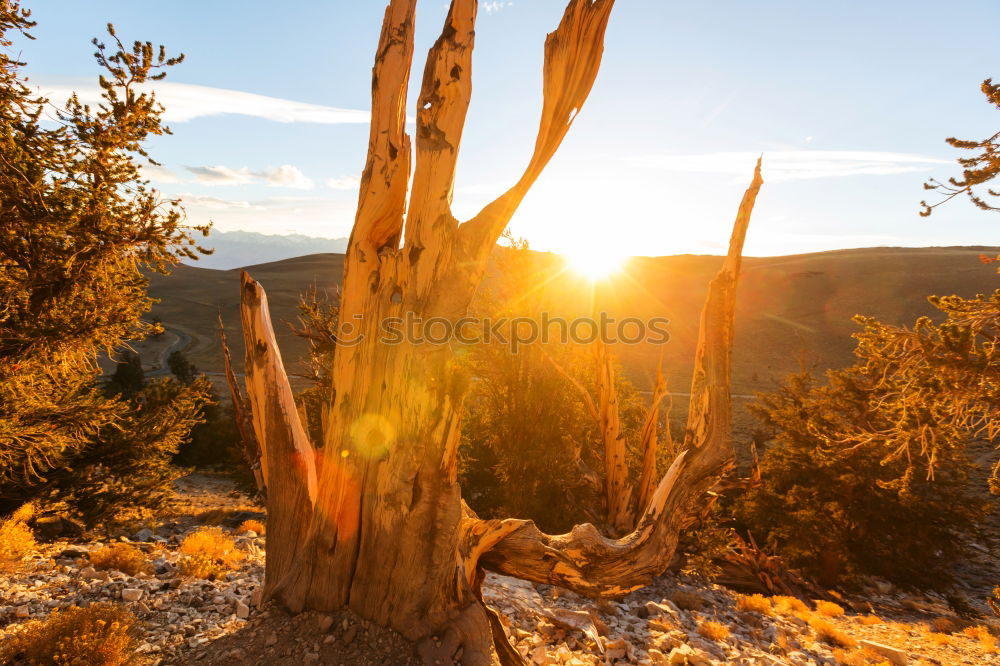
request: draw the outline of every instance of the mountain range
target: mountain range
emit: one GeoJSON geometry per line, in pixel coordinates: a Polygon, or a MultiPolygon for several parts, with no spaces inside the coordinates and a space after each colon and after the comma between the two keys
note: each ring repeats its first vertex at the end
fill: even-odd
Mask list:
{"type": "Polygon", "coordinates": [[[185,262],[198,267],[225,270],[256,264],[273,262],[314,253],[341,253],[346,250],[348,239],[312,237],[298,234],[274,235],[243,231],[220,231],[212,229],[207,239],[198,239],[200,246],[213,250],[212,254],[203,256],[195,262],[185,262]]]}

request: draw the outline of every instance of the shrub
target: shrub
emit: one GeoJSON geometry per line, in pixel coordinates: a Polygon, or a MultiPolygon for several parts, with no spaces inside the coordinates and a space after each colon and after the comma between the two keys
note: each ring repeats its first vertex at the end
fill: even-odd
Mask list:
{"type": "Polygon", "coordinates": [[[837,648],[832,651],[835,662],[839,666],[868,666],[871,662],[862,651],[849,651],[837,648]]]}
{"type": "Polygon", "coordinates": [[[837,604],[832,602],[822,600],[818,600],[815,602],[816,608],[816,612],[820,615],[828,617],[838,617],[843,616],[845,612],[844,608],[837,604]]]}
{"type": "Polygon", "coordinates": [[[807,622],[816,635],[817,640],[824,642],[832,646],[846,648],[852,648],[857,646],[857,641],[845,632],[836,627],[833,623],[820,617],[813,617],[807,622]]]}
{"type": "Polygon", "coordinates": [[[151,568],[144,553],[134,546],[127,543],[114,543],[104,546],[96,551],[90,553],[90,562],[95,568],[105,570],[116,570],[131,576],[141,573],[149,573],[151,568]]]}
{"type": "Polygon", "coordinates": [[[8,519],[0,523],[0,569],[14,566],[33,550],[36,544],[34,536],[31,530],[25,523],[33,514],[33,508],[31,504],[25,504],[8,519]]]}
{"type": "Polygon", "coordinates": [[[737,600],[737,609],[741,611],[750,611],[759,613],[765,615],[771,615],[774,611],[771,600],[760,594],[755,594],[751,595],[740,595],[737,600]]]}
{"type": "Polygon", "coordinates": [[[178,561],[178,570],[181,575],[185,577],[212,580],[219,578],[225,574],[227,570],[211,558],[205,555],[200,554],[183,557],[178,561]]]}
{"type": "Polygon", "coordinates": [[[707,621],[700,624],[697,629],[698,634],[713,641],[724,641],[729,637],[730,631],[728,627],[721,623],[713,621],[707,621]]]}
{"type": "Polygon", "coordinates": [[[250,531],[254,532],[259,536],[263,536],[266,532],[266,528],[264,524],[256,520],[250,519],[243,522],[236,530],[238,534],[243,534],[250,531]]]}
{"type": "Polygon", "coordinates": [[[790,596],[777,595],[771,598],[775,611],[783,615],[790,615],[797,612],[800,613],[808,612],[810,607],[798,598],[790,596]]]}
{"type": "Polygon", "coordinates": [[[202,379],[188,386],[170,378],[162,378],[145,383],[128,403],[128,411],[114,427],[102,428],[96,433],[87,449],[73,458],[69,468],[50,475],[51,482],[58,489],[60,499],[68,503],[89,527],[134,518],[138,509],[155,510],[163,507],[173,491],[173,481],[183,473],[171,462],[181,443],[187,438],[192,427],[202,421],[202,409],[207,399],[209,381],[202,379]]]}
{"type": "Polygon", "coordinates": [[[21,628],[0,647],[0,663],[30,666],[47,666],[54,663],[63,666],[122,666],[135,663],[135,651],[139,643],[139,631],[136,618],[126,609],[112,604],[95,604],[85,608],[73,608],[55,612],[47,619],[28,623],[21,628]]]}
{"type": "Polygon", "coordinates": [[[933,480],[908,465],[905,452],[893,458],[887,444],[877,439],[862,445],[843,442],[842,433],[860,422],[888,427],[890,417],[881,413],[872,392],[876,381],[865,365],[828,373],[828,384],[820,387],[808,372],[789,377],[776,393],[761,396],[751,408],[775,437],[761,458],[762,485],[751,490],[733,505],[737,521],[789,564],[818,579],[825,587],[833,587],[858,574],[879,576],[900,585],[934,587],[948,584],[942,572],[962,554],[968,540],[956,537],[973,529],[985,506],[968,481],[972,467],[963,450],[969,435],[963,428],[945,423],[930,427],[939,445],[933,480]]]}
{"type": "Polygon", "coordinates": [[[985,652],[992,652],[996,650],[996,638],[992,635],[987,627],[980,625],[964,629],[962,633],[968,637],[979,641],[980,645],[985,652]]]}
{"type": "Polygon", "coordinates": [[[855,619],[861,624],[866,625],[873,625],[882,624],[883,622],[880,618],[874,615],[870,614],[868,615],[860,616],[855,619]]]}
{"type": "Polygon", "coordinates": [[[245,555],[237,549],[235,542],[220,527],[203,527],[187,536],[180,544],[179,551],[186,556],[180,561],[179,566],[182,575],[200,578],[214,579],[236,568],[245,555]]]}

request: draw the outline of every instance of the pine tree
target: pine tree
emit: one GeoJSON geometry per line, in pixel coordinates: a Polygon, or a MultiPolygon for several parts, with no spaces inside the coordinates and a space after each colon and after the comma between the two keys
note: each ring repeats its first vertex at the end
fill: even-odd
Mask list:
{"type": "Polygon", "coordinates": [[[939,586],[948,582],[947,568],[967,545],[962,536],[970,532],[986,509],[968,480],[973,468],[965,452],[970,433],[958,423],[916,421],[905,431],[899,430],[896,437],[876,437],[861,443],[843,438],[841,434],[860,425],[882,432],[893,426],[894,413],[882,408],[882,394],[873,391],[876,378],[863,363],[848,369],[828,372],[828,384],[819,385],[808,371],[789,377],[775,393],[762,395],[752,409],[774,436],[760,463],[762,485],[749,491],[735,506],[736,517],[755,538],[826,585],[839,584],[857,574],[877,575],[904,585],[939,586]],[[934,481],[916,471],[900,448],[901,438],[924,434],[939,442],[934,481]]]}
{"type": "MultiPolygon", "coordinates": [[[[944,197],[934,205],[922,200],[922,216],[929,216],[936,207],[963,193],[980,209],[1000,212],[1000,206],[994,206],[981,194],[978,188],[991,181],[1000,173],[1000,131],[983,140],[965,140],[952,137],[945,140],[948,144],[956,148],[981,152],[971,157],[958,158],[958,162],[963,169],[962,177],[951,177],[943,183],[933,178],[924,185],[925,189],[937,191],[944,197]]],[[[982,82],[981,89],[989,102],[1000,109],[1000,84],[993,84],[990,78],[982,82]]],[[[1000,197],[1000,191],[987,188],[987,196],[1000,197]]]]}
{"type": "MultiPolygon", "coordinates": [[[[162,107],[142,85],[164,77],[167,69],[184,58],[167,56],[164,48],[140,41],[127,48],[109,24],[110,47],[94,39],[103,98],[96,108],[82,103],[74,94],[61,109],[32,94],[22,73],[23,64],[8,54],[15,37],[30,38],[31,14],[12,0],[0,0],[0,304],[0,501],[0,511],[48,487],[55,469],[61,471],[113,431],[136,418],[129,400],[107,396],[97,383],[96,357],[99,349],[111,353],[126,339],[138,339],[156,328],[142,318],[152,305],[143,271],[166,271],[182,258],[195,258],[199,249],[189,233],[194,230],[207,234],[207,227],[186,227],[179,202],[166,200],[141,177],[140,161],[154,163],[142,146],[150,136],[170,133],[161,123],[162,107]],[[41,118],[56,117],[56,127],[41,118]]],[[[163,412],[166,424],[142,423],[156,432],[179,420],[163,412]]]]}

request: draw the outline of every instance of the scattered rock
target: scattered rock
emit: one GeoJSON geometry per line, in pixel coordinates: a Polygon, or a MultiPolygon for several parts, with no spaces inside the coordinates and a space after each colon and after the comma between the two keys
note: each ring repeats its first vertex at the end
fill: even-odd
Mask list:
{"type": "Polygon", "coordinates": [[[329,631],[333,624],[334,620],[333,615],[325,614],[320,616],[318,623],[318,628],[321,633],[325,633],[329,631]]]}
{"type": "Polygon", "coordinates": [[[121,592],[122,600],[128,602],[136,602],[140,600],[143,595],[143,589],[128,588],[124,588],[121,592]]]}
{"type": "Polygon", "coordinates": [[[900,649],[880,643],[868,640],[862,640],[858,642],[862,648],[868,649],[884,657],[895,666],[905,666],[908,662],[907,653],[900,649]]]}

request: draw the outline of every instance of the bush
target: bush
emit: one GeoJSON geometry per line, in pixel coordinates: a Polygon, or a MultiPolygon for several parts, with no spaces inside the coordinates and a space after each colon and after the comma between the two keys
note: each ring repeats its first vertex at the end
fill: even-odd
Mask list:
{"type": "Polygon", "coordinates": [[[858,574],[878,575],[902,586],[945,586],[949,565],[962,555],[968,541],[960,536],[972,530],[986,507],[969,486],[971,464],[962,450],[969,434],[960,428],[942,424],[934,434],[940,445],[933,481],[909,466],[903,453],[886,450],[887,444],[876,439],[861,445],[847,445],[837,438],[851,424],[863,421],[877,427],[884,419],[871,399],[872,379],[863,367],[828,373],[829,384],[818,387],[809,372],[790,377],[774,394],[760,395],[752,408],[775,437],[761,459],[762,486],[751,490],[734,504],[735,519],[769,549],[830,588],[858,574]]]}
{"type": "Polygon", "coordinates": [[[212,579],[217,578],[236,568],[245,557],[244,553],[238,550],[234,541],[220,527],[203,527],[187,536],[180,544],[179,551],[186,556],[179,563],[181,574],[190,577],[212,579]]]}
{"type": "Polygon", "coordinates": [[[47,619],[28,623],[21,628],[0,647],[0,664],[22,664],[26,666],[48,666],[52,664],[63,666],[122,666],[136,663],[135,651],[139,644],[139,630],[136,619],[127,609],[111,604],[97,604],[84,608],[73,608],[55,612],[47,619]]]}
{"type": "Polygon", "coordinates": [[[759,613],[763,615],[771,615],[774,611],[771,600],[760,594],[755,594],[751,595],[740,595],[737,599],[737,609],[741,611],[747,611],[759,613]]]}
{"type": "Polygon", "coordinates": [[[845,632],[836,627],[833,623],[820,617],[813,617],[807,622],[816,635],[817,640],[824,642],[832,646],[846,648],[852,648],[857,646],[857,641],[845,632]]]}
{"type": "Polygon", "coordinates": [[[0,523],[0,569],[13,567],[34,550],[36,541],[31,530],[25,523],[33,514],[33,508],[31,504],[25,504],[8,519],[0,523]]]}
{"type": "Polygon", "coordinates": [[[816,608],[816,612],[820,615],[828,617],[838,617],[843,616],[845,612],[844,608],[837,604],[832,602],[822,600],[818,600],[815,602],[816,608]]]}
{"type": "Polygon", "coordinates": [[[48,485],[88,527],[116,522],[133,518],[137,510],[156,510],[163,507],[173,491],[173,482],[182,472],[171,463],[181,444],[188,438],[192,428],[203,420],[202,410],[208,398],[209,386],[207,380],[202,379],[188,386],[169,377],[144,384],[129,402],[128,412],[114,426],[99,429],[88,447],[70,459],[67,466],[50,473],[48,485]]]}
{"type": "Polygon", "coordinates": [[[778,595],[771,598],[775,611],[782,615],[791,615],[795,613],[804,613],[809,611],[809,606],[796,597],[778,595]]]}
{"type": "Polygon", "coordinates": [[[107,570],[116,570],[131,576],[141,573],[149,573],[151,568],[144,553],[137,548],[127,543],[115,543],[104,546],[96,551],[90,553],[90,562],[96,569],[107,570]]]}
{"type": "Polygon", "coordinates": [[[724,641],[730,636],[730,630],[726,625],[713,621],[707,621],[700,624],[697,629],[697,634],[714,641],[724,641]]]}
{"type": "Polygon", "coordinates": [[[236,531],[239,534],[243,534],[250,531],[254,532],[259,536],[263,536],[266,532],[266,528],[264,524],[257,520],[249,519],[240,524],[236,531]]]}
{"type": "Polygon", "coordinates": [[[963,630],[963,634],[971,639],[979,641],[981,647],[984,651],[989,652],[995,651],[997,647],[995,638],[986,626],[978,625],[979,626],[969,627],[963,630]]]}

